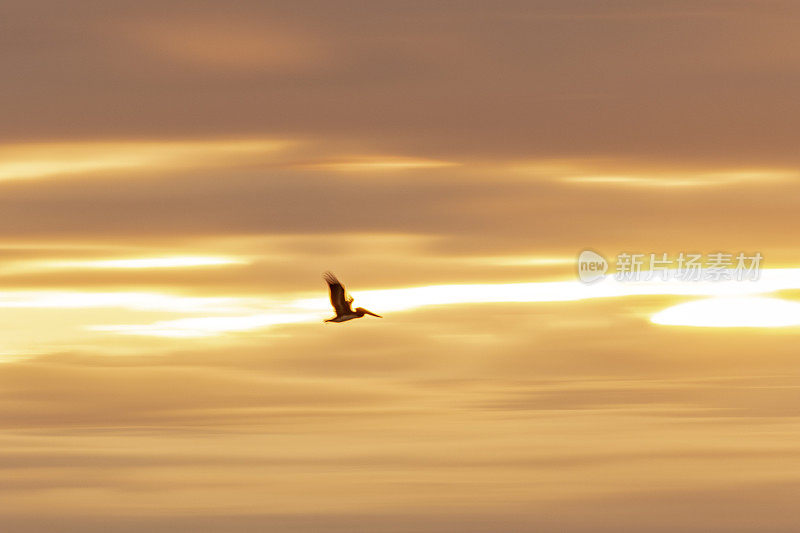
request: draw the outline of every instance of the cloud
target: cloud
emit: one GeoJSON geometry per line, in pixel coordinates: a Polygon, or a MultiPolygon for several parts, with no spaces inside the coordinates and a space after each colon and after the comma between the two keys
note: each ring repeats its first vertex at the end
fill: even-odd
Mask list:
{"type": "Polygon", "coordinates": [[[389,153],[408,153],[434,159],[616,156],[666,160],[727,161],[796,166],[792,96],[798,49],[792,20],[797,14],[796,4],[779,1],[773,11],[742,2],[709,7],[676,3],[657,9],[647,5],[600,7],[578,2],[505,3],[491,7],[476,5],[454,10],[422,3],[398,7],[379,2],[366,6],[347,3],[339,9],[313,2],[292,8],[249,1],[224,8],[210,4],[186,7],[123,3],[104,10],[67,8],[59,2],[22,3],[8,2],[2,91],[16,105],[6,113],[5,138],[43,140],[57,138],[187,136],[214,136],[220,132],[273,137],[314,137],[330,142],[374,143],[389,153]]]}
{"type": "Polygon", "coordinates": [[[797,460],[797,342],[791,329],[666,327],[648,320],[662,312],[705,321],[724,311],[729,321],[786,318],[798,288],[797,215],[797,6],[794,2],[705,4],[687,2],[608,4],[566,1],[477,3],[393,2],[74,2],[6,0],[3,4],[0,91],[4,103],[0,177],[0,317],[3,328],[0,371],[0,510],[5,528],[19,533],[116,531],[432,531],[719,532],[796,529],[797,460]],[[611,257],[617,252],[761,251],[769,270],[753,284],[577,284],[571,258],[587,246],[611,257]],[[330,268],[342,277],[360,304],[386,313],[386,319],[331,326],[316,322],[330,312],[319,273],[330,268]]]}
{"type": "Polygon", "coordinates": [[[167,170],[219,164],[224,161],[243,160],[272,153],[287,145],[283,140],[242,140],[200,141],[178,141],[82,142],[9,144],[0,149],[3,160],[0,164],[0,181],[39,178],[63,175],[77,175],[81,176],[118,171],[144,171],[152,173],[167,170]]]}
{"type": "MultiPolygon", "coordinates": [[[[664,295],[752,295],[790,289],[800,289],[800,269],[766,270],[761,272],[758,280],[736,281],[677,281],[673,278],[668,281],[619,281],[610,278],[591,285],[577,281],[539,282],[496,284],[458,284],[356,291],[357,304],[384,312],[410,311],[429,306],[501,303],[540,303],[577,301],[600,298],[664,295]]],[[[274,302],[271,314],[261,312],[235,316],[216,316],[197,318],[184,318],[147,324],[127,324],[91,326],[92,330],[126,334],[185,337],[207,336],[229,332],[253,330],[271,326],[321,320],[322,314],[330,309],[329,298],[286,298],[274,302]]],[[[741,297],[737,299],[706,300],[702,303],[692,302],[662,311],[652,318],[654,323],[669,325],[758,325],[765,327],[800,324],[794,307],[800,304],[773,299],[741,297]]]]}
{"type": "Polygon", "coordinates": [[[330,60],[330,51],[318,37],[299,28],[288,28],[252,20],[236,20],[224,17],[192,19],[184,16],[177,20],[146,20],[129,28],[129,37],[154,58],[166,58],[179,64],[228,71],[256,72],[260,70],[271,71],[288,71],[301,70],[322,65],[324,61],[330,60]]]}
{"type": "Polygon", "coordinates": [[[429,159],[418,159],[406,157],[390,157],[371,156],[367,157],[346,158],[336,161],[330,161],[297,166],[298,168],[305,169],[351,173],[367,172],[372,173],[388,171],[417,170],[455,166],[459,163],[429,159]]]}

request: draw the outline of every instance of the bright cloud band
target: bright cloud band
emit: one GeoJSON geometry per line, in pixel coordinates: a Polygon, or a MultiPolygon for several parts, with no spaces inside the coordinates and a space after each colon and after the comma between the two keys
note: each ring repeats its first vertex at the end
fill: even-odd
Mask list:
{"type": "MultiPolygon", "coordinates": [[[[654,322],[665,325],[730,326],[772,327],[794,324],[793,319],[779,319],[780,312],[790,310],[794,312],[799,304],[782,300],[747,298],[749,296],[800,288],[800,269],[774,269],[764,271],[758,281],[688,282],[655,280],[650,282],[621,282],[611,279],[595,285],[588,285],[575,281],[496,284],[441,285],[422,287],[361,291],[357,293],[358,304],[386,312],[405,311],[428,306],[487,303],[550,302],[647,295],[670,295],[728,297],[738,297],[737,302],[756,301],[773,319],[765,320],[755,311],[746,312],[747,305],[740,303],[732,311],[714,319],[703,318],[708,308],[722,309],[714,303],[701,304],[697,307],[676,307],[656,315],[654,322]]],[[[128,324],[93,326],[92,330],[124,334],[183,337],[204,336],[263,328],[277,325],[316,321],[323,319],[330,305],[326,297],[276,301],[253,308],[254,299],[241,302],[239,309],[249,308],[251,312],[234,316],[210,316],[161,321],[149,324],[128,324]]]]}

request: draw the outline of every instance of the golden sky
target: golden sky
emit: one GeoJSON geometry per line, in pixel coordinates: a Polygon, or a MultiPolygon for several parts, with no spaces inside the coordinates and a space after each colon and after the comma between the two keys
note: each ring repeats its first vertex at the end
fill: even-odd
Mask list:
{"type": "Polygon", "coordinates": [[[571,533],[795,531],[800,474],[800,367],[797,362],[800,327],[800,138],[800,5],[790,1],[533,1],[464,2],[3,0],[0,11],[0,522],[13,533],[176,532],[422,532],[555,531],[571,533]],[[764,257],[759,281],[634,283],[607,279],[587,286],[576,279],[576,257],[590,248],[613,263],[619,253],[760,253],[764,257]],[[334,270],[360,305],[385,316],[332,325],[322,273],[334,270]]]}

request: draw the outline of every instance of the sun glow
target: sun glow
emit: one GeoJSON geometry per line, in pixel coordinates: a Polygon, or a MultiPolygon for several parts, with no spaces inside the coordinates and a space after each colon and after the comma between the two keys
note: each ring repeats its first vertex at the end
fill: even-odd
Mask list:
{"type": "MultiPolygon", "coordinates": [[[[759,280],[745,281],[681,281],[673,279],[666,281],[655,279],[651,281],[619,281],[609,278],[595,284],[585,284],[578,281],[535,282],[524,283],[444,285],[364,291],[358,293],[359,305],[390,311],[406,310],[424,306],[456,304],[522,302],[548,302],[645,295],[729,296],[759,294],[779,290],[800,288],[800,269],[764,269],[759,280]]],[[[330,303],[324,298],[298,300],[294,305],[299,308],[324,310],[330,303]]]]}
{"type": "MultiPolygon", "coordinates": [[[[589,285],[576,281],[487,284],[444,285],[360,291],[353,293],[357,304],[379,313],[407,311],[429,306],[490,303],[558,302],[645,295],[671,295],[727,297],[724,301],[754,301],[750,296],[788,289],[800,289],[800,269],[763,270],[758,281],[695,282],[665,281],[635,282],[623,282],[607,279],[600,283],[589,285]]],[[[182,318],[146,324],[128,324],[93,326],[91,330],[125,334],[184,337],[216,335],[228,332],[251,330],[279,325],[320,321],[331,313],[328,297],[303,298],[289,297],[283,300],[267,302],[256,299],[248,303],[240,302],[236,316],[217,316],[182,318]]],[[[770,322],[755,323],[745,320],[748,325],[767,327],[787,325],[777,320],[770,322]]],[[[652,320],[658,324],[672,325],[667,316],[652,320]]],[[[735,306],[731,309],[742,309],[747,306],[735,306]]],[[[730,324],[735,327],[736,322],[731,319],[730,324]]]]}
{"type": "Polygon", "coordinates": [[[758,328],[795,326],[800,325],[800,303],[776,298],[752,297],[748,298],[713,298],[679,304],[656,313],[650,320],[654,323],[662,325],[704,327],[754,327],[758,328]]]}

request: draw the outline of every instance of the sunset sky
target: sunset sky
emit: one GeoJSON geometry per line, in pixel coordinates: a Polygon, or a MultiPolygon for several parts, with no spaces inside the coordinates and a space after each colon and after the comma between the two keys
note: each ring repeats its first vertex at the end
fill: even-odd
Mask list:
{"type": "Polygon", "coordinates": [[[2,0],[0,15],[0,529],[14,533],[497,532],[797,532],[796,500],[800,490],[800,133],[800,3],[792,1],[440,1],[2,0]],[[763,255],[758,281],[629,282],[612,279],[619,253],[763,255]],[[359,304],[381,315],[340,324],[323,324],[332,313],[322,272],[335,271],[359,304]],[[594,250],[611,262],[608,278],[589,285],[578,281],[576,261],[581,250],[594,250]]]}

